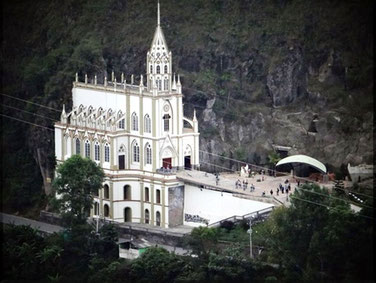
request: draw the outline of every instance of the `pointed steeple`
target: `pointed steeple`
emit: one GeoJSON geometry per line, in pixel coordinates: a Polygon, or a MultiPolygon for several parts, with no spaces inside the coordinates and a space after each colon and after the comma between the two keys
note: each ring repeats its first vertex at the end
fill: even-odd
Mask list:
{"type": "Polygon", "coordinates": [[[157,26],[160,26],[160,4],[158,0],[158,5],[157,20],[157,26]]]}
{"type": "Polygon", "coordinates": [[[67,116],[65,110],[65,104],[63,104],[63,109],[61,115],[61,123],[67,123],[67,116]]]}
{"type": "Polygon", "coordinates": [[[172,90],[176,90],[177,88],[176,84],[175,73],[174,73],[173,77],[172,90]]]}
{"type": "Polygon", "coordinates": [[[193,128],[194,132],[198,132],[198,121],[196,115],[196,110],[194,107],[193,120],[193,128]]]}
{"type": "Polygon", "coordinates": [[[150,49],[147,54],[147,70],[146,68],[147,79],[146,81],[148,90],[152,90],[154,82],[156,82],[159,90],[162,91],[169,91],[170,89],[172,61],[172,57],[171,53],[168,48],[161,26],[160,19],[160,5],[158,0],[157,13],[157,24],[150,49]]]}
{"type": "Polygon", "coordinates": [[[176,88],[178,93],[181,94],[182,92],[182,88],[180,80],[180,76],[178,73],[176,88]]]}

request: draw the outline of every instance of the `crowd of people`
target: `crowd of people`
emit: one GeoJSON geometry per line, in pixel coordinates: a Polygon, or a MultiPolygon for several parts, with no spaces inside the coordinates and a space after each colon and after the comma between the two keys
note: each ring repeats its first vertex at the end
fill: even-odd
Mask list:
{"type": "MultiPolygon", "coordinates": [[[[247,179],[246,179],[242,181],[241,182],[239,178],[235,183],[235,188],[238,189],[243,189],[243,191],[246,191],[248,188],[248,184],[249,184],[247,179]]],[[[255,191],[255,186],[251,183],[249,187],[250,191],[251,192],[255,191]]]]}

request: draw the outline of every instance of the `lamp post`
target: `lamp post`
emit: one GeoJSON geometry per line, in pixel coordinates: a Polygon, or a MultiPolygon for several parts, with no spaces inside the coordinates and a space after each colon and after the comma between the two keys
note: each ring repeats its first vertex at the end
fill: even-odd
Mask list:
{"type": "Polygon", "coordinates": [[[247,234],[248,232],[250,236],[250,258],[253,258],[252,247],[252,226],[251,228],[252,222],[252,218],[251,216],[249,223],[250,228],[247,230],[247,234]]]}

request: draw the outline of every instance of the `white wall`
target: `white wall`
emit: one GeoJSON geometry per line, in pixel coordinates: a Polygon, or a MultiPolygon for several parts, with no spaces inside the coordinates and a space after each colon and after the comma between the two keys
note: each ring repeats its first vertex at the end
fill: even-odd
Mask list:
{"type": "MultiPolygon", "coordinates": [[[[203,218],[208,219],[210,224],[235,215],[241,216],[250,213],[266,208],[275,206],[272,204],[234,197],[229,193],[223,193],[223,197],[220,192],[204,189],[201,190],[197,187],[185,184],[184,214],[198,215],[203,218]]],[[[206,226],[202,223],[188,222],[184,221],[184,225],[195,226],[206,226]]]]}
{"type": "Polygon", "coordinates": [[[73,105],[78,107],[82,104],[87,107],[91,105],[92,106],[97,109],[101,107],[106,110],[110,109],[118,111],[120,109],[124,113],[126,106],[126,97],[124,93],[105,92],[105,91],[77,87],[72,89],[73,95],[73,105]]]}
{"type": "Polygon", "coordinates": [[[58,160],[62,160],[62,146],[61,142],[62,138],[62,133],[61,129],[55,128],[55,153],[56,157],[58,160]]]}

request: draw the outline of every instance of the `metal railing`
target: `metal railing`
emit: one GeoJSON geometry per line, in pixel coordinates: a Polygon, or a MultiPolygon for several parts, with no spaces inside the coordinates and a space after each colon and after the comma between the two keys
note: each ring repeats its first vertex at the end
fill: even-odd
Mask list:
{"type": "Polygon", "coordinates": [[[216,227],[220,226],[223,222],[230,221],[235,223],[244,220],[246,220],[252,217],[256,220],[251,222],[254,223],[256,223],[258,218],[265,218],[273,211],[274,207],[270,207],[272,208],[268,208],[262,209],[258,211],[246,214],[242,216],[236,215],[226,218],[208,225],[208,227],[216,227]]]}

